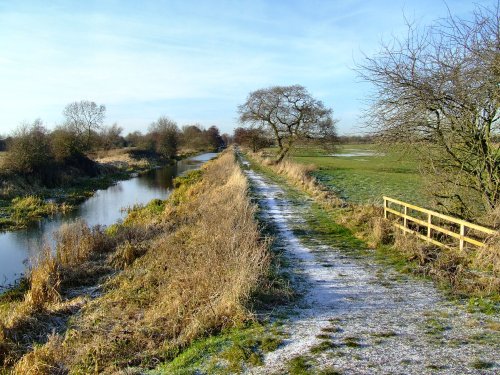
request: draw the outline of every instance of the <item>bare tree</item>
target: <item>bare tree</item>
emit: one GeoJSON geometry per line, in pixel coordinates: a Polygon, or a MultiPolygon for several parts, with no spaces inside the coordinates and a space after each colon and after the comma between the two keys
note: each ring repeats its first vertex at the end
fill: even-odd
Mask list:
{"type": "Polygon", "coordinates": [[[91,143],[92,131],[98,130],[102,125],[105,117],[106,107],[103,105],[97,105],[96,102],[83,100],[81,101],[71,103],[66,106],[63,112],[66,122],[65,120],[66,125],[74,129],[78,136],[85,138],[84,144],[87,149],[90,149],[91,143]]]}
{"type": "Polygon", "coordinates": [[[299,85],[291,86],[276,86],[251,92],[245,103],[239,106],[240,122],[262,130],[271,134],[279,149],[276,161],[277,164],[285,157],[297,140],[302,139],[322,139],[331,142],[335,135],[335,126],[336,122],[332,117],[332,110],[325,107],[321,101],[314,99],[304,87],[299,85]]]}
{"type": "Polygon", "coordinates": [[[498,4],[492,8],[477,7],[470,20],[459,19],[451,15],[429,27],[423,28],[409,24],[406,38],[382,45],[381,50],[374,57],[368,57],[358,66],[361,77],[374,84],[375,92],[369,114],[369,120],[385,141],[412,144],[426,150],[418,154],[426,158],[427,172],[438,176],[433,188],[438,203],[449,212],[464,217],[473,217],[479,202],[483,212],[494,209],[500,202],[500,148],[493,138],[499,134],[500,72],[500,45],[499,8],[498,4]]]}
{"type": "Polygon", "coordinates": [[[125,141],[121,134],[123,130],[116,122],[110,126],[106,126],[102,127],[99,136],[99,140],[100,146],[107,150],[118,147],[122,147],[124,145],[125,141]]]}

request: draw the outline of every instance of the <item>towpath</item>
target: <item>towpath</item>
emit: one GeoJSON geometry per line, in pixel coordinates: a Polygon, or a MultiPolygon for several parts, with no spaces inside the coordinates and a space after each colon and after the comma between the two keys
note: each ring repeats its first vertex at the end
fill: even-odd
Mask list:
{"type": "Polygon", "coordinates": [[[291,362],[311,373],[380,374],[500,374],[500,357],[499,318],[470,312],[443,297],[431,282],[416,279],[378,265],[372,260],[323,244],[294,229],[305,225],[303,215],[311,201],[292,202],[280,186],[257,172],[247,169],[246,173],[260,206],[262,217],[276,229],[276,245],[284,248],[294,286],[304,295],[295,304],[275,313],[283,323],[283,330],[288,336],[277,350],[266,355],[264,365],[248,371],[253,374],[283,374],[290,370],[291,362]]]}

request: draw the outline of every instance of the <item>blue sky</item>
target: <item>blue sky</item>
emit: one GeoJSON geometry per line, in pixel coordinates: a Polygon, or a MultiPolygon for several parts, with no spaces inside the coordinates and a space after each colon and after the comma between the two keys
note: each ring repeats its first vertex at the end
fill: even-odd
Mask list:
{"type": "Polygon", "coordinates": [[[189,1],[18,1],[0,0],[0,134],[7,134],[22,122],[41,118],[49,129],[62,122],[62,110],[67,103],[84,99],[94,101],[107,107],[106,124],[118,122],[127,132],[136,130],[145,131],[150,123],[163,114],[180,124],[199,123],[205,126],[216,125],[224,132],[231,132],[237,124],[237,105],[243,103],[250,91],[274,85],[301,84],[334,111],[340,133],[347,134],[357,133],[365,129],[360,118],[370,86],[360,81],[352,69],[354,62],[376,51],[381,40],[404,34],[405,28],[403,14],[424,24],[447,15],[448,9],[455,15],[467,16],[476,4],[489,5],[492,1],[449,0],[445,3],[438,0],[323,1],[315,0],[189,1]]]}

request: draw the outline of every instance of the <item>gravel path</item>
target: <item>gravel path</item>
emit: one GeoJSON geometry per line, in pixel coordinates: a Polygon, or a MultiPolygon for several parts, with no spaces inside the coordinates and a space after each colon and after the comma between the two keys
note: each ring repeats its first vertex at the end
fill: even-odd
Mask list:
{"type": "Polygon", "coordinates": [[[283,345],[273,352],[266,355],[264,366],[252,369],[252,374],[286,373],[289,360],[300,355],[310,365],[313,373],[322,369],[336,370],[346,374],[500,374],[500,362],[499,318],[476,313],[472,314],[442,297],[431,283],[405,276],[372,263],[366,258],[360,259],[319,243],[306,246],[292,229],[303,222],[302,214],[308,203],[303,206],[292,205],[280,187],[253,171],[245,170],[259,201],[264,218],[270,221],[277,230],[277,243],[285,248],[294,274],[298,275],[294,285],[305,295],[295,306],[289,306],[276,315],[287,316],[282,327],[288,336],[283,345]]]}

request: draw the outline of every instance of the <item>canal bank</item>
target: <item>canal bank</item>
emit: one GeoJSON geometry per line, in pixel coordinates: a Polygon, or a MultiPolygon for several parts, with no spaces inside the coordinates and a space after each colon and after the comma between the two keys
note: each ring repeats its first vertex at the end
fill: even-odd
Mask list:
{"type": "Polygon", "coordinates": [[[138,204],[144,204],[154,199],[166,199],[172,191],[174,178],[190,170],[199,168],[202,164],[216,156],[216,153],[205,153],[179,161],[172,165],[167,165],[119,182],[105,189],[97,190],[95,194],[68,213],[58,213],[53,216],[44,218],[21,230],[0,233],[0,291],[5,290],[22,276],[29,264],[29,260],[35,258],[45,243],[51,243],[53,239],[53,234],[62,224],[72,222],[78,219],[84,220],[90,226],[99,225],[108,226],[124,218],[126,214],[126,209],[138,204]]]}

